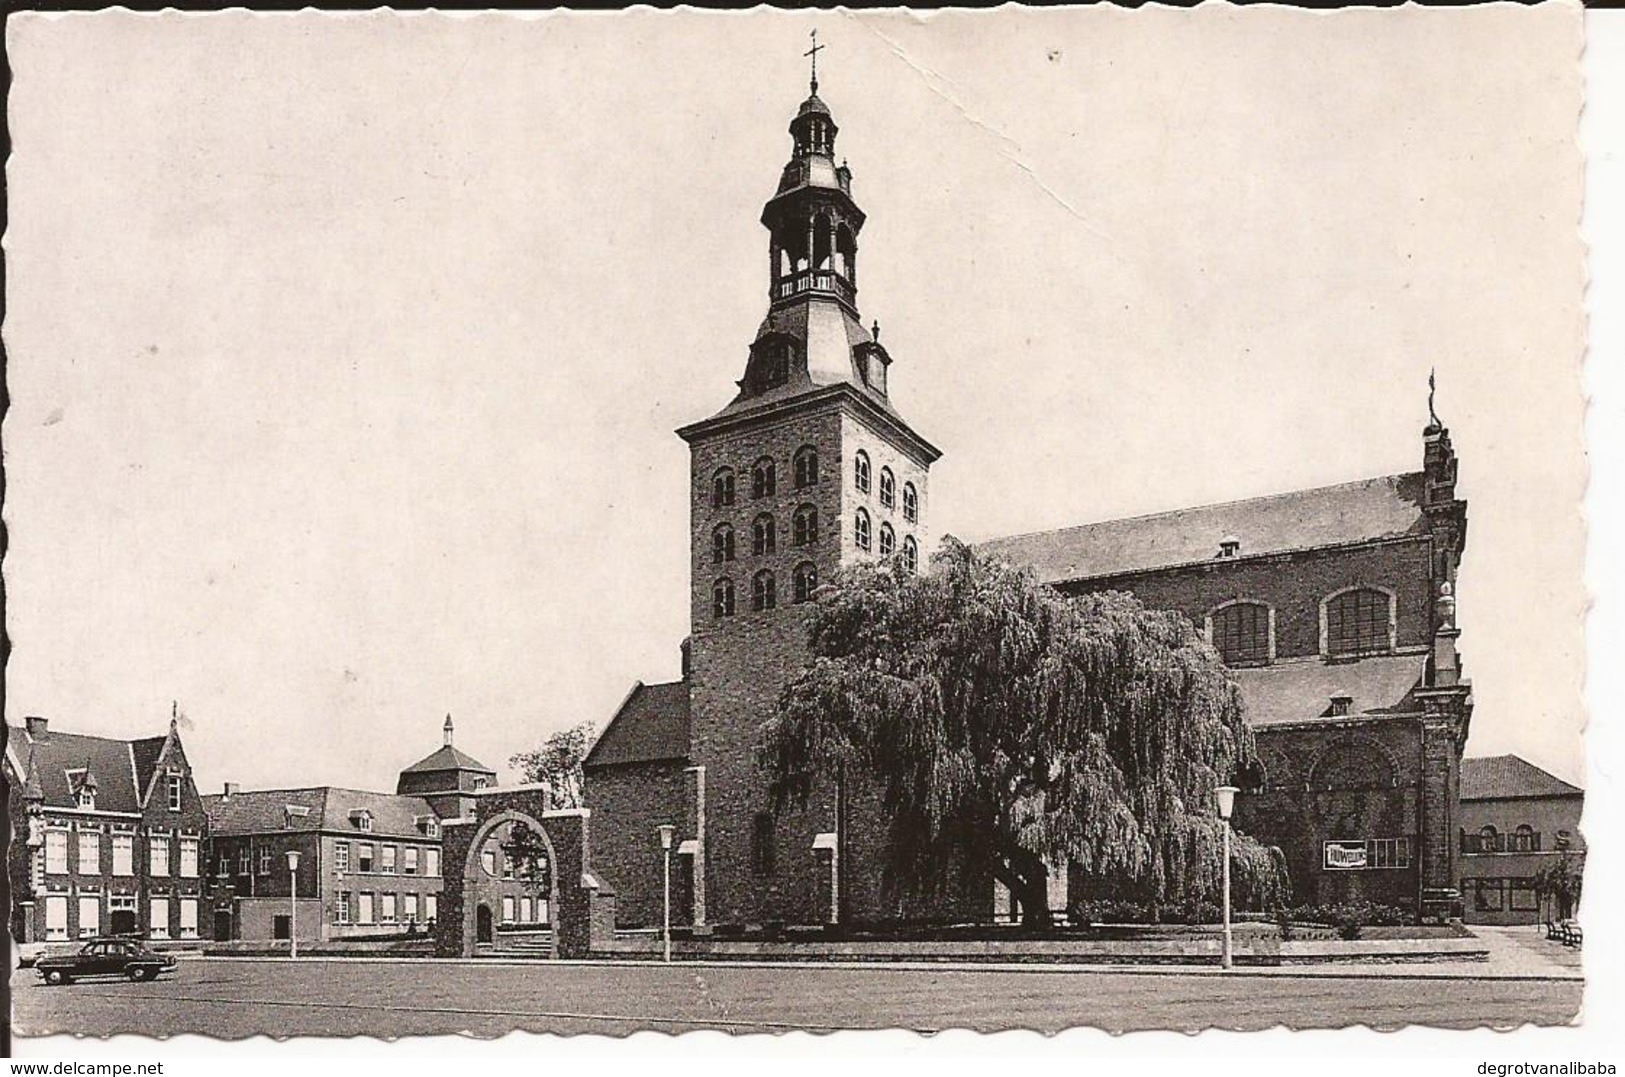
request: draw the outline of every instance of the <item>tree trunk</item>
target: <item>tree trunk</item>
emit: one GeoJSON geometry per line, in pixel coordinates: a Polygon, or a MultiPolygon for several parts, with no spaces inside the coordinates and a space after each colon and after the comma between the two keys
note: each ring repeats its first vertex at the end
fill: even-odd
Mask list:
{"type": "Polygon", "coordinates": [[[1042,859],[1024,850],[1015,849],[1006,851],[995,859],[994,876],[1010,890],[1011,898],[1020,906],[1022,926],[1032,928],[1046,928],[1052,925],[1052,916],[1048,905],[1047,868],[1042,859]]]}

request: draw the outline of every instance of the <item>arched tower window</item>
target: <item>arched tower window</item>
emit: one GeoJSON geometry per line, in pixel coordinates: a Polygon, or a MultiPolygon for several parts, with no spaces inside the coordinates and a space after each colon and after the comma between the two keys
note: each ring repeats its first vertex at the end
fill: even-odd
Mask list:
{"type": "Polygon", "coordinates": [[[795,483],[797,489],[803,489],[816,485],[819,478],[817,449],[809,445],[797,450],[794,459],[795,483]]]}
{"type": "Polygon", "coordinates": [[[795,603],[804,603],[812,600],[817,588],[817,566],[811,562],[803,562],[795,568],[793,578],[795,603]]]}
{"type": "Polygon", "coordinates": [[[775,465],[773,459],[769,457],[763,457],[755,463],[752,469],[752,497],[756,499],[774,496],[776,485],[775,465]]]}
{"type": "Polygon", "coordinates": [[[854,456],[854,479],[856,489],[867,494],[871,488],[871,476],[870,461],[866,452],[860,449],[854,456]]]}
{"type": "Polygon", "coordinates": [[[890,557],[895,551],[895,534],[890,524],[882,522],[879,531],[879,547],[878,552],[881,557],[890,557]]]}
{"type": "Polygon", "coordinates": [[[734,505],[735,489],[734,474],[731,468],[721,467],[713,475],[712,499],[714,508],[723,508],[734,505]]]}
{"type": "Polygon", "coordinates": [[[1272,630],[1272,610],[1261,602],[1237,601],[1216,609],[1211,616],[1210,639],[1225,664],[1231,666],[1262,665],[1273,661],[1272,630]]]}
{"type": "Polygon", "coordinates": [[[856,254],[857,248],[855,235],[846,223],[842,222],[837,229],[836,236],[837,258],[837,269],[852,284],[856,285],[856,254]]]}
{"type": "Polygon", "coordinates": [[[713,583],[713,613],[716,618],[728,617],[733,615],[735,610],[734,589],[731,579],[721,578],[713,583]]]}
{"type": "Polygon", "coordinates": [[[1393,613],[1393,596],[1387,592],[1373,587],[1356,587],[1331,595],[1322,605],[1323,651],[1328,655],[1339,656],[1388,651],[1392,648],[1394,628],[1393,613]]]}
{"type": "Polygon", "coordinates": [[[1520,824],[1515,829],[1512,835],[1512,851],[1519,852],[1532,852],[1538,850],[1538,837],[1530,824],[1520,824]]]}
{"type": "Polygon", "coordinates": [[[793,518],[793,541],[796,546],[806,546],[816,543],[818,539],[818,512],[815,506],[808,504],[798,507],[793,518]]]}
{"type": "Polygon", "coordinates": [[[895,478],[890,468],[883,466],[880,473],[879,493],[882,505],[887,508],[893,508],[895,504],[895,478]]]}
{"type": "Polygon", "coordinates": [[[1478,852],[1498,852],[1499,839],[1496,827],[1489,825],[1484,825],[1478,835],[1478,852]]]}
{"type": "Polygon", "coordinates": [[[753,579],[752,600],[753,609],[759,612],[773,609],[776,605],[776,588],[774,574],[770,571],[764,570],[757,573],[753,579]]]}
{"type": "Polygon", "coordinates": [[[755,556],[761,556],[775,552],[776,548],[776,524],[773,515],[764,513],[758,516],[753,523],[752,532],[752,551],[755,556]]]}
{"type": "Polygon", "coordinates": [[[915,574],[918,570],[918,549],[915,539],[911,536],[905,536],[903,543],[903,565],[908,573],[915,574]]]}
{"type": "Polygon", "coordinates": [[[725,523],[717,527],[713,532],[713,563],[720,564],[733,561],[735,557],[735,538],[734,531],[731,525],[725,523]]]}
{"type": "Polygon", "coordinates": [[[913,523],[917,521],[918,513],[918,501],[916,489],[911,482],[905,482],[903,489],[903,513],[906,522],[913,523]]]}
{"type": "Polygon", "coordinates": [[[868,551],[871,547],[871,530],[869,514],[864,509],[860,508],[855,512],[853,533],[855,546],[861,550],[868,551]]]}

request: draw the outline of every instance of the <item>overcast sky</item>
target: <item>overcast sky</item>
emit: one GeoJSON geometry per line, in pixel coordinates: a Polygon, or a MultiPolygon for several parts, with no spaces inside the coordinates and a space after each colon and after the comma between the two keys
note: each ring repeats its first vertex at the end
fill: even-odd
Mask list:
{"type": "MultiPolygon", "coordinates": [[[[12,61],[7,450],[8,720],[39,713],[66,729],[121,737],[159,733],[178,699],[199,784],[393,786],[396,771],[434,749],[449,710],[463,748],[494,766],[574,721],[605,721],[633,682],[673,678],[687,619],[687,447],[671,432],[728,401],[766,303],[766,235],[756,219],[791,148],[786,126],[806,91],[807,14],[641,14],[536,17],[18,17],[7,23],[12,61]]],[[[883,325],[897,406],[945,455],[932,471],[931,528],[973,539],[1420,469],[1429,367],[1458,450],[1471,527],[1459,594],[1463,650],[1477,699],[1470,753],[1518,752],[1571,780],[1581,772],[1581,447],[1577,8],[1305,12],[1207,7],[1192,11],[1098,9],[907,16],[820,14],[821,82],[864,210],[860,307],[883,325]]]]}

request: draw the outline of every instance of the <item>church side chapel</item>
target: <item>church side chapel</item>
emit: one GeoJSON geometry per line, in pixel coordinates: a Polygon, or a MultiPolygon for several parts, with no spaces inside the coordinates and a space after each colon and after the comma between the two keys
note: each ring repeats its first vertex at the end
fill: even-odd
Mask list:
{"type": "MultiPolygon", "coordinates": [[[[732,400],[718,412],[677,431],[690,447],[691,626],[678,682],[634,685],[583,763],[596,873],[615,895],[618,926],[640,928],[661,923],[665,859],[656,828],[672,824],[672,922],[704,931],[798,925],[991,922],[996,912],[992,875],[960,863],[943,877],[965,880],[920,899],[887,885],[887,828],[869,781],[848,772],[821,783],[797,809],[774,811],[756,755],[759,731],[785,685],[809,662],[808,612],[819,582],[854,564],[891,560],[910,573],[924,572],[929,469],[941,454],[898,413],[887,392],[892,357],[857,310],[859,238],[866,218],[853,197],[853,172],[836,154],[837,122],[818,92],[815,39],[811,91],[790,123],[793,152],[760,216],[769,238],[768,306],[732,400]]],[[[1212,644],[1239,684],[1262,764],[1240,780],[1237,827],[1285,853],[1295,904],[1367,901],[1400,908],[1414,920],[1459,914],[1456,797],[1472,702],[1457,652],[1453,594],[1466,531],[1466,503],[1455,496],[1457,459],[1430,400],[1420,471],[1224,504],[993,540],[975,551],[1030,570],[1065,595],[1127,590],[1149,607],[1183,612],[1212,644]]],[[[1087,902],[1110,895],[1109,882],[1054,865],[1059,903],[1080,916],[1087,902]]]]}

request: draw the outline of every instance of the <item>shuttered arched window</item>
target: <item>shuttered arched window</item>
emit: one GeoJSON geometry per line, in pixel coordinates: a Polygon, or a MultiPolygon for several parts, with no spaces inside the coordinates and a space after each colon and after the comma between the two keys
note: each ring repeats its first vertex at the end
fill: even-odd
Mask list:
{"type": "Polygon", "coordinates": [[[724,578],[716,581],[713,586],[713,613],[716,618],[732,616],[735,610],[734,599],[734,588],[731,580],[724,578]]]}
{"type": "Polygon", "coordinates": [[[794,602],[799,603],[807,602],[812,600],[817,588],[817,566],[811,562],[804,562],[795,567],[793,580],[794,586],[794,602]]]}
{"type": "Polygon", "coordinates": [[[776,525],[773,517],[769,514],[762,514],[754,521],[752,529],[752,550],[754,555],[759,556],[773,553],[776,549],[776,525]]]}
{"type": "Polygon", "coordinates": [[[816,485],[819,478],[817,449],[811,446],[805,446],[798,450],[794,458],[795,478],[796,489],[803,489],[816,485]]]}
{"type": "Polygon", "coordinates": [[[716,528],[713,533],[713,561],[717,564],[734,561],[735,556],[735,537],[733,528],[726,523],[716,528]]]}
{"type": "Polygon", "coordinates": [[[731,468],[724,467],[715,472],[713,479],[713,508],[723,508],[733,505],[735,497],[734,474],[731,468]]]}
{"type": "Polygon", "coordinates": [[[752,605],[754,610],[759,612],[776,608],[776,582],[772,572],[765,570],[756,574],[753,580],[752,605]]]}
{"type": "Polygon", "coordinates": [[[804,546],[816,543],[818,539],[818,515],[816,507],[811,505],[804,505],[798,508],[793,518],[793,541],[795,546],[804,546]]]}
{"type": "Polygon", "coordinates": [[[764,457],[756,462],[752,470],[752,497],[757,499],[774,496],[776,489],[776,478],[774,461],[770,458],[764,457]]]}

